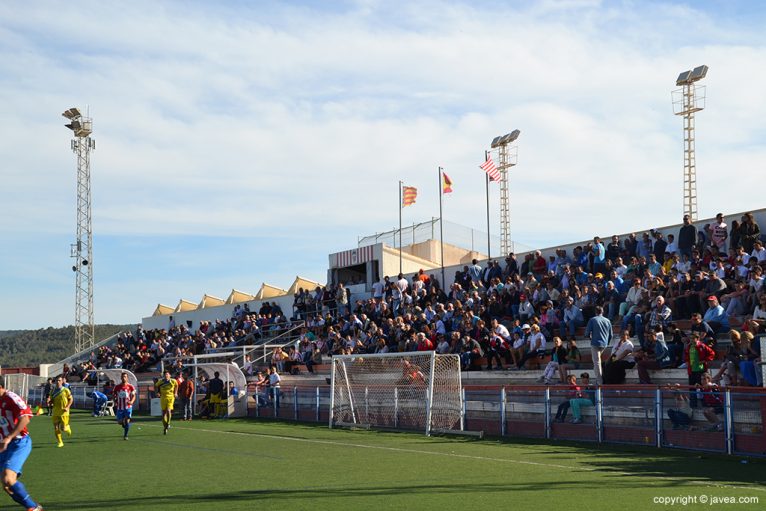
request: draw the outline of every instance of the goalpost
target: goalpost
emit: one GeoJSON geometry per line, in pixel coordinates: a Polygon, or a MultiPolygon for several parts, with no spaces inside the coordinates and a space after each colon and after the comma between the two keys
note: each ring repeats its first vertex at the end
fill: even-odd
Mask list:
{"type": "Polygon", "coordinates": [[[329,426],[373,427],[424,431],[426,435],[436,432],[463,432],[463,408],[461,386],[460,361],[458,355],[438,355],[432,351],[382,354],[367,354],[332,356],[331,398],[329,426]]]}

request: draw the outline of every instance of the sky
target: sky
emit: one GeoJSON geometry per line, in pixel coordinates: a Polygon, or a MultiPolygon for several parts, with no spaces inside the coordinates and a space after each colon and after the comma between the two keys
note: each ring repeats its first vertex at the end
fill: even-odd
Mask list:
{"type": "MultiPolygon", "coordinates": [[[[438,216],[438,166],[445,168],[455,191],[444,199],[444,220],[486,230],[484,176],[478,167],[493,137],[519,128],[518,163],[510,174],[512,239],[526,246],[542,247],[681,222],[682,210],[683,132],[681,118],[674,116],[671,95],[678,73],[705,63],[706,108],[696,118],[699,217],[760,209],[766,133],[766,68],[765,3],[745,1],[658,2],[573,0],[525,2],[350,1],[340,2],[178,1],[0,2],[0,173],[2,190],[0,228],[0,330],[62,326],[74,323],[74,278],[68,246],[75,241],[76,164],[62,112],[75,105],[93,117],[96,149],[92,156],[95,322],[137,323],[160,303],[175,306],[181,298],[198,302],[205,293],[225,298],[233,288],[255,294],[263,281],[286,289],[297,275],[325,282],[329,254],[355,247],[359,237],[394,228],[398,223],[398,181],[419,188],[418,202],[402,211],[405,225],[438,216]]],[[[491,231],[499,228],[499,192],[493,184],[491,231]]]]}

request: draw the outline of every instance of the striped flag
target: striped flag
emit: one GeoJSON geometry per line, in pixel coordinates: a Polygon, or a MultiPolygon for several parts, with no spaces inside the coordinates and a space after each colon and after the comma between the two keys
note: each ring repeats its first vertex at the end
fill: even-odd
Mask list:
{"type": "Polygon", "coordinates": [[[453,192],[452,185],[452,181],[446,173],[442,172],[442,193],[444,194],[451,193],[453,192]]]}
{"type": "Polygon", "coordinates": [[[499,181],[500,177],[500,173],[493,161],[491,157],[488,154],[486,161],[479,167],[487,173],[491,181],[499,181]]]}
{"type": "Polygon", "coordinates": [[[405,207],[415,203],[417,196],[417,188],[413,187],[404,186],[402,189],[402,194],[403,202],[402,207],[405,207]]]}

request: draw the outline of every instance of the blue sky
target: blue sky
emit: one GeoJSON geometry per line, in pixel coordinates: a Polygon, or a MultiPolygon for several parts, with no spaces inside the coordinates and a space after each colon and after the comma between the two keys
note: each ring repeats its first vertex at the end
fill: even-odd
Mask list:
{"type": "Polygon", "coordinates": [[[397,223],[396,184],[400,179],[420,189],[418,204],[404,211],[405,224],[438,216],[436,167],[443,166],[454,182],[455,193],[445,200],[445,219],[484,229],[484,181],[477,166],[493,136],[519,128],[519,163],[511,176],[512,232],[518,242],[535,247],[677,222],[681,216],[682,120],[672,115],[670,90],[679,71],[707,63],[707,108],[697,116],[697,154],[700,215],[756,209],[765,204],[751,184],[763,180],[766,97],[762,92],[766,46],[763,34],[766,8],[761,2],[604,2],[581,0],[529,2],[353,2],[37,2],[0,4],[0,94],[3,213],[0,217],[0,330],[72,324],[75,297],[69,250],[75,231],[75,164],[61,112],[71,106],[89,107],[94,120],[93,191],[95,306],[97,322],[137,322],[160,302],[174,306],[181,297],[196,301],[205,293],[226,297],[232,288],[255,292],[263,281],[286,288],[297,275],[324,281],[328,253],[353,247],[358,237],[392,228],[397,223]]]}

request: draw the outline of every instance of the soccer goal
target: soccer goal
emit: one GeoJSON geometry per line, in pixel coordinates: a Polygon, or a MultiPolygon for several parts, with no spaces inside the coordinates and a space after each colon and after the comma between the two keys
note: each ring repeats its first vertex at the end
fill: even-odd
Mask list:
{"type": "Polygon", "coordinates": [[[333,356],[332,362],[330,426],[347,426],[367,428],[386,428],[423,431],[428,435],[437,432],[459,432],[463,430],[463,408],[461,386],[460,362],[458,355],[438,355],[430,351],[401,353],[333,356]]]}

